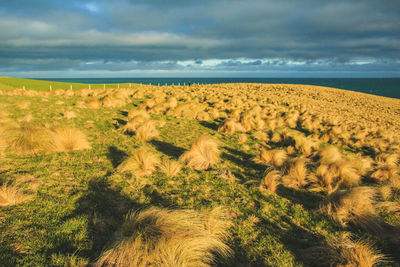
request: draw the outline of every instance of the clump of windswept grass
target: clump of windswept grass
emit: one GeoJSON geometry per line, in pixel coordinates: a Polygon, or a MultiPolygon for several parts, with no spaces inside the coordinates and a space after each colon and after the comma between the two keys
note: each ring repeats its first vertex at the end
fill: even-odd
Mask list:
{"type": "Polygon", "coordinates": [[[227,230],[230,225],[228,221],[224,217],[220,209],[211,211],[207,213],[199,213],[192,210],[171,210],[152,207],[141,212],[133,213],[128,214],[120,230],[116,235],[115,240],[109,249],[103,252],[95,266],[186,266],[190,267],[205,266],[214,266],[217,254],[224,257],[229,257],[232,253],[231,249],[224,243],[227,236],[227,230]]]}
{"type": "Polygon", "coordinates": [[[358,187],[348,191],[340,192],[336,192],[328,197],[327,203],[322,206],[321,210],[331,216],[343,225],[347,225],[349,222],[367,229],[373,229],[375,227],[379,227],[375,217],[375,206],[374,208],[376,193],[372,187],[358,187]]]}
{"type": "Polygon", "coordinates": [[[306,165],[306,159],[304,158],[298,158],[289,168],[286,175],[282,177],[282,181],[284,185],[289,187],[298,189],[303,187],[308,184],[307,179],[307,177],[308,173],[306,165]]]}
{"type": "Polygon", "coordinates": [[[159,135],[159,133],[157,130],[153,121],[149,121],[145,122],[136,129],[135,135],[136,139],[140,141],[146,142],[150,140],[159,135]]]}
{"type": "Polygon", "coordinates": [[[5,134],[5,138],[8,145],[8,149],[12,152],[17,154],[26,155],[36,154],[44,152],[48,152],[53,150],[55,146],[53,136],[50,130],[45,127],[27,124],[22,125],[22,126],[8,130],[5,134]]]}
{"type": "Polygon", "coordinates": [[[90,143],[87,141],[87,137],[86,136],[83,132],[78,129],[74,128],[58,128],[53,131],[54,132],[55,150],[58,151],[64,151],[81,150],[90,149],[91,147],[90,143]]]}
{"type": "Polygon", "coordinates": [[[265,177],[261,180],[260,185],[260,191],[265,192],[263,191],[267,191],[271,193],[275,193],[278,185],[279,183],[280,176],[280,172],[276,170],[268,169],[267,169],[265,177]]]}
{"type": "Polygon", "coordinates": [[[319,192],[323,192],[329,195],[336,191],[339,188],[340,184],[340,180],[339,178],[333,170],[327,165],[320,165],[308,178],[308,179],[310,183],[310,190],[312,191],[319,192]]]}
{"type": "Polygon", "coordinates": [[[321,164],[326,164],[328,165],[336,162],[340,160],[341,160],[342,156],[339,150],[334,146],[328,146],[323,148],[318,152],[320,159],[321,164]]]}
{"type": "Polygon", "coordinates": [[[356,186],[360,184],[361,182],[361,177],[358,173],[356,168],[352,165],[352,163],[346,160],[340,160],[331,165],[331,169],[332,169],[336,172],[338,177],[340,177],[341,183],[343,186],[350,187],[356,186]]]}
{"type": "Polygon", "coordinates": [[[93,109],[97,109],[101,107],[102,104],[101,103],[97,98],[93,98],[91,99],[90,99],[85,103],[85,107],[93,109]]]}
{"type": "Polygon", "coordinates": [[[164,158],[158,166],[160,171],[161,172],[165,174],[169,177],[175,177],[181,171],[181,167],[182,168],[180,163],[176,161],[170,160],[164,158]]]}
{"type": "Polygon", "coordinates": [[[132,153],[132,155],[125,159],[117,168],[118,171],[123,172],[131,172],[138,176],[147,176],[152,174],[156,170],[156,166],[159,162],[159,158],[150,152],[143,148],[137,150],[132,153]]]}
{"type": "Polygon", "coordinates": [[[23,194],[17,185],[3,184],[0,188],[0,206],[10,206],[17,205],[24,202],[29,201],[33,197],[30,195],[23,194]]]}
{"type": "Polygon", "coordinates": [[[202,136],[191,146],[190,150],[186,151],[180,158],[180,161],[186,163],[188,167],[197,170],[206,170],[213,167],[219,160],[220,151],[219,151],[217,142],[210,137],[206,136],[202,136]]]}
{"type": "Polygon", "coordinates": [[[218,131],[221,132],[228,134],[232,134],[236,132],[244,132],[245,130],[241,123],[236,121],[235,119],[227,119],[223,124],[223,125],[218,128],[218,131]]]}
{"type": "Polygon", "coordinates": [[[287,157],[287,154],[285,150],[273,149],[275,150],[268,150],[264,148],[262,148],[259,155],[258,155],[254,158],[254,162],[261,164],[265,164],[275,166],[277,167],[282,166],[285,161],[287,157]]]}
{"type": "Polygon", "coordinates": [[[385,256],[376,250],[373,246],[371,242],[365,239],[356,240],[352,240],[350,233],[342,233],[336,236],[328,238],[326,247],[313,247],[305,250],[305,254],[315,263],[319,266],[356,266],[371,267],[383,262],[385,260],[385,256]]]}
{"type": "Polygon", "coordinates": [[[76,117],[76,113],[73,111],[67,111],[63,113],[63,117],[67,119],[77,118],[76,117]]]}
{"type": "Polygon", "coordinates": [[[382,165],[384,166],[379,166],[370,176],[371,179],[378,183],[383,183],[390,180],[395,178],[397,175],[397,168],[392,167],[387,165],[382,165]]]}
{"type": "Polygon", "coordinates": [[[242,144],[246,142],[248,139],[247,135],[245,134],[240,134],[238,138],[238,142],[242,144]]]}

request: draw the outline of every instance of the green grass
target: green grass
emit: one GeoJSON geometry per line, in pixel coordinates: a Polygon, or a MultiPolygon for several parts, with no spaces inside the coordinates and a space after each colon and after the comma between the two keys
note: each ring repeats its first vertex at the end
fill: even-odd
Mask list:
{"type": "MultiPolygon", "coordinates": [[[[52,90],[60,89],[64,89],[64,90],[72,88],[74,90],[88,88],[89,86],[88,84],[78,83],[68,83],[52,81],[47,81],[31,79],[18,78],[4,77],[0,77],[0,90],[9,90],[17,88],[23,89],[24,85],[26,90],[31,90],[42,91],[49,90],[51,85],[52,90]]],[[[91,84],[91,89],[104,89],[104,84],[91,84]]],[[[118,84],[106,84],[106,88],[118,88],[118,84]]],[[[126,88],[130,84],[120,84],[121,87],[125,86],[126,88]]]]}
{"type": "MultiPolygon", "coordinates": [[[[42,102],[40,97],[3,96],[0,101],[13,119],[17,120],[29,114],[33,115],[35,124],[49,123],[56,126],[66,125],[78,128],[85,132],[92,144],[91,150],[62,153],[52,153],[35,156],[22,156],[10,155],[0,158],[0,181],[13,181],[24,175],[31,175],[40,181],[34,200],[17,206],[0,208],[0,265],[9,266],[75,266],[95,261],[121,224],[124,217],[130,210],[154,206],[173,208],[199,209],[222,205],[229,210],[234,222],[229,243],[235,252],[235,256],[220,265],[227,266],[312,266],[313,262],[304,255],[304,248],[318,245],[328,236],[332,236],[342,228],[327,217],[316,212],[322,199],[321,195],[303,190],[296,190],[280,186],[276,195],[261,194],[258,188],[259,183],[245,183],[252,180],[259,181],[263,176],[265,168],[250,161],[258,153],[254,148],[244,152],[237,140],[238,134],[226,135],[215,131],[216,122],[202,122],[161,115],[152,115],[153,119],[167,121],[157,138],[145,145],[158,156],[176,159],[202,134],[212,135],[221,142],[222,160],[215,169],[199,172],[184,168],[176,178],[169,178],[158,172],[149,177],[142,177],[140,182],[130,175],[115,172],[115,168],[130,151],[142,145],[135,138],[123,133],[113,125],[112,121],[125,118],[121,110],[134,108],[132,103],[120,108],[80,109],[72,106],[82,98],[76,97],[65,98],[57,96],[49,97],[49,102],[42,102]],[[72,120],[54,119],[71,106],[78,116],[72,120]],[[221,178],[219,174],[228,168],[239,180],[231,181],[221,178]],[[31,103],[28,109],[20,109],[12,104],[25,100],[31,103]],[[85,128],[89,120],[94,121],[94,128],[85,128]],[[65,104],[56,104],[61,99],[65,104]]],[[[51,82],[29,80],[28,88],[44,91],[51,82]]],[[[1,78],[0,83],[18,87],[28,80],[1,78]]],[[[251,145],[260,141],[250,138],[246,143],[251,145]]],[[[68,88],[68,84],[56,83],[62,88],[68,88]]]]}

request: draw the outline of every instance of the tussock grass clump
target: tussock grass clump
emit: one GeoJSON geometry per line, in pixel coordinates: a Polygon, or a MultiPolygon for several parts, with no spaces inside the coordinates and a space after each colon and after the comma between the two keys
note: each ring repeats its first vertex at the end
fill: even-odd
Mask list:
{"type": "Polygon", "coordinates": [[[352,240],[352,236],[348,233],[343,233],[334,237],[328,238],[326,247],[314,247],[306,249],[305,253],[319,266],[354,266],[371,267],[383,262],[385,260],[385,256],[376,250],[373,246],[371,242],[366,239],[352,240]]]}
{"type": "Polygon", "coordinates": [[[12,152],[17,154],[26,155],[36,154],[44,152],[48,152],[53,150],[55,146],[53,136],[50,130],[45,127],[27,124],[25,124],[18,127],[10,130],[5,133],[5,139],[8,144],[8,149],[12,152]]]}
{"type": "Polygon", "coordinates": [[[275,149],[273,150],[268,150],[264,148],[262,148],[259,155],[258,155],[254,158],[254,162],[261,164],[265,164],[275,166],[277,167],[282,166],[285,161],[287,157],[287,152],[284,150],[275,149]]]}
{"type": "Polygon", "coordinates": [[[160,171],[161,172],[165,174],[169,177],[173,177],[177,176],[179,172],[180,172],[182,167],[180,163],[176,161],[165,159],[163,159],[158,166],[160,171]]]}
{"type": "Polygon", "coordinates": [[[227,234],[227,230],[230,224],[222,214],[222,210],[216,209],[206,213],[199,213],[192,210],[171,210],[152,207],[141,212],[133,213],[128,214],[120,230],[116,235],[115,240],[110,249],[103,252],[95,266],[186,266],[190,267],[205,266],[214,266],[217,254],[223,257],[229,257],[232,253],[231,249],[224,243],[227,234]]]}
{"type": "Polygon", "coordinates": [[[283,175],[282,181],[284,185],[292,188],[296,188],[296,189],[304,187],[308,183],[307,179],[308,171],[306,165],[306,159],[304,158],[298,158],[290,167],[287,172],[287,173],[284,177],[283,175]]]}
{"type": "Polygon", "coordinates": [[[58,128],[53,131],[54,132],[55,150],[58,151],[64,151],[81,150],[90,149],[91,147],[90,143],[87,141],[87,137],[86,136],[83,132],[78,129],[74,128],[58,128]]]}
{"type": "Polygon", "coordinates": [[[147,121],[138,127],[135,133],[135,136],[137,140],[141,141],[146,142],[150,140],[159,135],[159,133],[155,126],[155,123],[152,121],[147,121]]]}
{"type": "Polygon", "coordinates": [[[22,193],[18,186],[16,185],[3,184],[0,188],[0,206],[12,206],[17,205],[30,200],[32,197],[31,195],[27,195],[22,193]]]}
{"type": "Polygon", "coordinates": [[[75,117],[77,117],[75,112],[73,111],[67,111],[63,113],[63,117],[67,119],[77,118],[75,117]]]}
{"type": "Polygon", "coordinates": [[[278,185],[279,184],[279,180],[281,176],[279,171],[270,169],[267,169],[266,174],[260,183],[260,191],[265,192],[263,191],[267,191],[271,193],[275,193],[278,185]]]}
{"type": "Polygon", "coordinates": [[[242,144],[246,142],[248,139],[247,135],[245,134],[240,134],[238,138],[238,142],[242,144]]]}
{"type": "Polygon", "coordinates": [[[100,108],[102,104],[98,99],[94,98],[93,98],[89,100],[85,103],[85,105],[87,108],[96,109],[100,108]]]}
{"type": "Polygon", "coordinates": [[[322,206],[321,210],[331,216],[343,225],[347,225],[349,222],[367,229],[372,229],[375,227],[379,227],[378,223],[375,219],[375,209],[374,205],[375,203],[376,191],[370,187],[358,187],[349,191],[339,192],[339,191],[329,196],[328,201],[325,205],[322,206]]]}
{"type": "Polygon", "coordinates": [[[143,148],[137,150],[132,153],[132,155],[127,158],[117,167],[117,171],[124,172],[131,172],[138,176],[147,176],[152,174],[156,170],[156,166],[159,162],[159,158],[150,152],[143,148]]]}
{"type": "Polygon", "coordinates": [[[219,160],[220,151],[219,151],[217,142],[210,137],[206,136],[202,136],[193,144],[192,144],[191,148],[182,155],[179,160],[187,164],[187,166],[193,169],[201,171],[202,170],[206,170],[213,167],[219,160]]]}
{"type": "Polygon", "coordinates": [[[245,130],[241,123],[236,121],[235,119],[227,119],[223,124],[223,125],[218,128],[218,131],[221,132],[228,134],[232,134],[236,132],[244,132],[245,130]]]}
{"type": "Polygon", "coordinates": [[[320,160],[321,164],[326,164],[328,165],[336,162],[342,159],[342,156],[339,150],[334,146],[329,146],[322,148],[319,152],[320,160]]]}
{"type": "Polygon", "coordinates": [[[334,192],[339,188],[340,184],[340,179],[332,169],[327,165],[320,165],[308,178],[308,179],[310,183],[310,190],[312,191],[319,192],[323,192],[329,195],[330,194],[334,192]]]}
{"type": "Polygon", "coordinates": [[[370,176],[371,179],[378,183],[383,183],[390,180],[395,179],[396,179],[397,175],[397,168],[389,165],[381,165],[383,166],[378,166],[378,167],[370,176]]]}

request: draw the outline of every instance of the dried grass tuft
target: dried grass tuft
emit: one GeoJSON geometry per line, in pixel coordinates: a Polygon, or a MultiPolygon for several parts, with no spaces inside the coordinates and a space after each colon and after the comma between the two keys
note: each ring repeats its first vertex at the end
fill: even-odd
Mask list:
{"type": "Polygon", "coordinates": [[[132,153],[132,155],[125,159],[117,168],[118,171],[123,172],[131,172],[138,176],[147,176],[152,174],[156,170],[156,166],[159,162],[159,158],[147,150],[142,148],[137,150],[132,153]]]}
{"type": "Polygon", "coordinates": [[[357,187],[349,191],[339,192],[339,191],[329,196],[327,203],[322,206],[321,210],[331,216],[343,225],[347,225],[349,222],[355,225],[361,226],[362,228],[375,231],[379,227],[379,223],[376,221],[374,204],[375,204],[376,191],[370,187],[357,187]]]}
{"type": "Polygon", "coordinates": [[[180,163],[176,161],[165,159],[164,158],[158,166],[160,171],[161,172],[165,174],[169,177],[173,177],[177,176],[179,172],[180,172],[182,167],[180,163]]]}
{"type": "Polygon", "coordinates": [[[322,148],[319,152],[320,160],[321,164],[326,164],[328,165],[336,162],[342,159],[342,156],[339,150],[334,146],[329,146],[322,148]]]}
{"type": "Polygon", "coordinates": [[[259,155],[258,155],[254,158],[254,162],[261,164],[265,164],[275,166],[277,167],[282,166],[285,161],[287,157],[287,154],[285,150],[281,150],[277,149],[273,150],[267,150],[264,148],[262,148],[259,155]]]}
{"type": "Polygon", "coordinates": [[[147,121],[138,127],[135,133],[135,136],[137,140],[141,141],[146,142],[150,140],[159,135],[159,133],[155,126],[155,123],[152,121],[147,121]]]}
{"type": "Polygon", "coordinates": [[[279,171],[269,169],[266,174],[264,178],[261,180],[260,187],[260,191],[262,192],[267,191],[271,193],[275,193],[278,185],[279,184],[279,180],[281,176],[279,171]]]}
{"type": "Polygon", "coordinates": [[[304,158],[298,158],[290,167],[287,173],[284,177],[283,175],[282,181],[285,186],[298,189],[303,187],[307,185],[308,181],[307,180],[308,171],[306,165],[306,159],[304,158]]]}
{"type": "Polygon", "coordinates": [[[15,185],[3,184],[0,188],[0,206],[12,206],[17,205],[23,203],[32,199],[32,196],[30,195],[23,194],[19,188],[15,185]]]}
{"type": "Polygon", "coordinates": [[[219,160],[220,151],[219,151],[217,142],[213,139],[207,136],[201,136],[192,146],[190,150],[186,151],[180,158],[179,160],[187,164],[187,166],[196,170],[206,170],[213,167],[219,160]]]}
{"type": "Polygon", "coordinates": [[[216,258],[215,256],[228,257],[232,254],[231,250],[224,242],[227,236],[227,229],[231,226],[223,214],[221,209],[217,209],[204,213],[199,213],[192,210],[171,210],[152,207],[141,212],[132,213],[127,216],[120,230],[117,234],[114,242],[109,249],[103,252],[95,266],[122,266],[126,267],[135,266],[186,266],[191,267],[214,266],[216,258]]]}
{"type": "Polygon", "coordinates": [[[78,129],[74,128],[58,128],[53,131],[54,133],[55,147],[56,151],[64,151],[81,150],[90,149],[91,147],[90,143],[87,141],[87,137],[86,136],[83,132],[78,129]]]}
{"type": "Polygon", "coordinates": [[[44,152],[48,152],[53,150],[55,146],[53,136],[50,130],[45,127],[27,124],[19,127],[8,130],[5,134],[5,139],[8,144],[8,149],[12,152],[17,154],[26,155],[36,154],[44,152]]]}
{"type": "Polygon", "coordinates": [[[367,267],[371,267],[376,265],[385,261],[385,256],[376,250],[371,242],[366,239],[353,240],[351,235],[348,233],[342,233],[327,240],[327,247],[313,247],[305,250],[305,254],[318,266],[343,266],[354,267],[358,266],[367,267]]]}

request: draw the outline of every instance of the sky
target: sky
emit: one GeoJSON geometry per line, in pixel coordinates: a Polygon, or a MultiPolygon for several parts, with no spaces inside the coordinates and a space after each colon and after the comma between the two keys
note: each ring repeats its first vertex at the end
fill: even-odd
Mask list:
{"type": "Polygon", "coordinates": [[[400,77],[400,0],[355,0],[351,1],[303,0],[196,0],[112,0],[87,1],[79,0],[0,0],[0,76],[49,78],[90,77],[400,77]]]}

